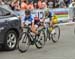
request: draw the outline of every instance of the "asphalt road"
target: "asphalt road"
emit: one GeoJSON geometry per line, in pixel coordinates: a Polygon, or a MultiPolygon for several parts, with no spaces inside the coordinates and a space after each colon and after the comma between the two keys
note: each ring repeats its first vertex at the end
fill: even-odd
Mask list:
{"type": "Polygon", "coordinates": [[[71,25],[67,26],[63,26],[59,27],[61,28],[61,34],[59,42],[55,43],[55,44],[51,42],[53,41],[48,41],[43,49],[38,50],[40,49],[38,49],[34,46],[30,46],[29,50],[25,53],[21,53],[17,50],[13,51],[0,51],[0,59],[75,59],[75,40],[74,29],[75,25],[71,25]]]}

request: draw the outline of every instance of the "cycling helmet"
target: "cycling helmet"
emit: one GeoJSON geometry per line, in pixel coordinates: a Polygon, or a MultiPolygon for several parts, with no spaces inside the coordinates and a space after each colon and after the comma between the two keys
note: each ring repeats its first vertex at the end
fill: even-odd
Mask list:
{"type": "Polygon", "coordinates": [[[32,14],[31,13],[31,12],[28,8],[26,11],[25,9],[25,14],[28,15],[32,14]]]}

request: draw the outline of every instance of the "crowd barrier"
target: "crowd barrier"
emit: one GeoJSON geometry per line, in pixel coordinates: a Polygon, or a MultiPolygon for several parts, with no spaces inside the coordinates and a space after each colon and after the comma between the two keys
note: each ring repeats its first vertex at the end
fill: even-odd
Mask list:
{"type": "MultiPolygon", "coordinates": [[[[63,22],[64,21],[68,21],[68,17],[69,19],[68,14],[68,10],[70,9],[66,8],[56,8],[54,9],[50,9],[50,12],[52,12],[52,15],[56,14],[58,18],[58,21],[63,22]]],[[[36,9],[38,10],[33,10],[32,13],[33,16],[38,16],[39,18],[43,18],[45,14],[44,11],[44,9],[36,9]]],[[[24,11],[22,10],[20,11],[14,11],[17,16],[23,16],[24,15],[24,11]]]]}

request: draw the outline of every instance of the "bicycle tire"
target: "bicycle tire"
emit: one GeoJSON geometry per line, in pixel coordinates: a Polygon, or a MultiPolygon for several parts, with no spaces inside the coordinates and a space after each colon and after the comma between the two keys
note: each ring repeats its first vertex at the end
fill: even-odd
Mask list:
{"type": "Polygon", "coordinates": [[[23,32],[20,37],[19,40],[18,46],[18,50],[22,53],[26,52],[29,48],[30,44],[30,41],[28,36],[26,32],[23,32]],[[27,42],[27,48],[26,46],[25,42],[26,44],[27,42]],[[24,34],[24,38],[23,36],[24,34]],[[25,47],[26,47],[26,48],[25,49],[25,47]],[[23,50],[23,48],[24,48],[24,49],[23,50]]]}
{"type": "Polygon", "coordinates": [[[55,26],[54,29],[58,29],[58,31],[58,35],[56,39],[54,35],[56,35],[57,33],[53,34],[51,34],[51,38],[53,42],[54,43],[55,43],[59,40],[60,36],[60,27],[59,26],[55,26]]]}

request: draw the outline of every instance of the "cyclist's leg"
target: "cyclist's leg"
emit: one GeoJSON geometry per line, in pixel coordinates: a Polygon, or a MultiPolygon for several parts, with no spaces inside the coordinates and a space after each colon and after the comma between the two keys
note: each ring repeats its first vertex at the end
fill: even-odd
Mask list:
{"type": "Polygon", "coordinates": [[[39,25],[34,25],[34,27],[31,27],[31,29],[34,34],[38,34],[37,30],[38,26],[39,25]]]}

